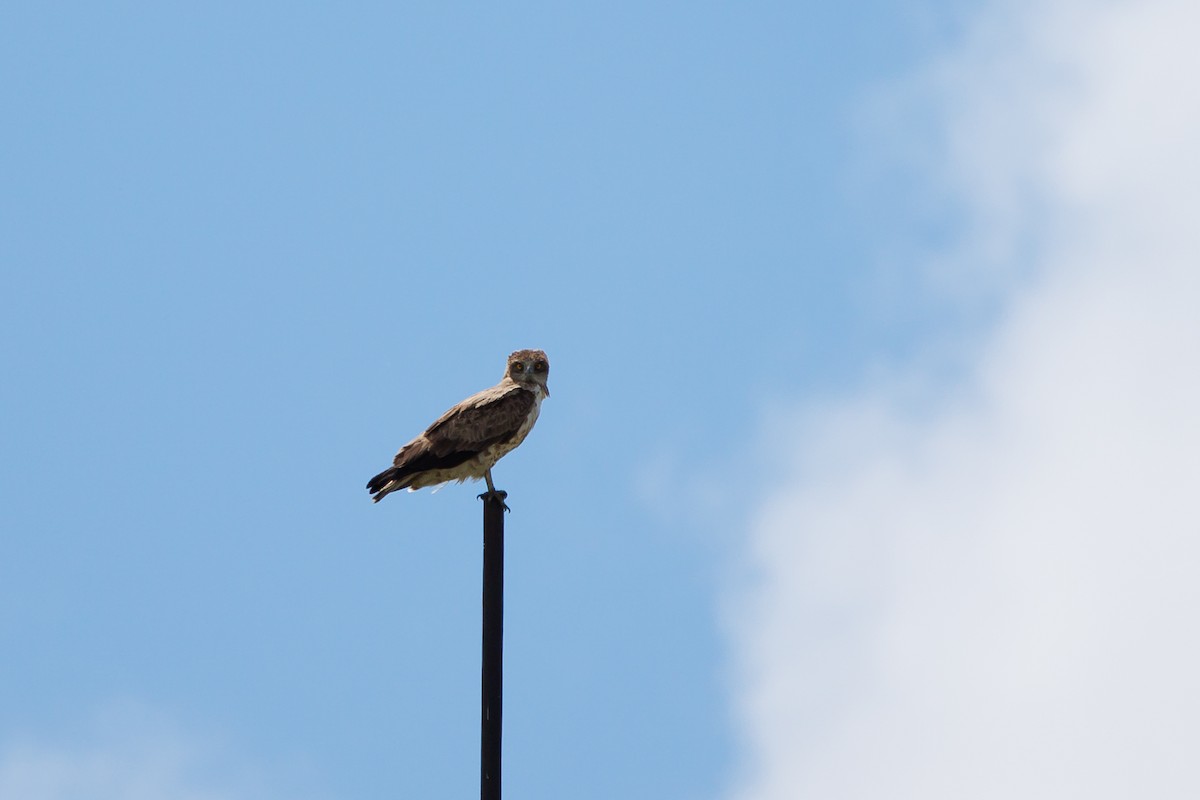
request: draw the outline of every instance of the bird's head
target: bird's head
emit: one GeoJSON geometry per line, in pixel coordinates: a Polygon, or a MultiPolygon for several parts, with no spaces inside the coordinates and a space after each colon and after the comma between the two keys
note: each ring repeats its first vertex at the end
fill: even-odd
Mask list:
{"type": "Polygon", "coordinates": [[[548,359],[544,351],[527,349],[514,352],[508,358],[507,364],[506,377],[518,384],[532,391],[537,392],[539,386],[543,395],[549,397],[547,382],[549,371],[549,364],[548,359]]]}

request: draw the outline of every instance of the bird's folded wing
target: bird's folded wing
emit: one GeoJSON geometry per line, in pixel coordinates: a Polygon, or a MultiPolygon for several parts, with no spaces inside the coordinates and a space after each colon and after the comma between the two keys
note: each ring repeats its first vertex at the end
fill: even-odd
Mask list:
{"type": "Polygon", "coordinates": [[[535,403],[534,393],[518,386],[501,386],[483,391],[463,401],[448,411],[427,429],[425,436],[436,454],[460,451],[465,448],[480,449],[514,436],[526,420],[535,403]]]}

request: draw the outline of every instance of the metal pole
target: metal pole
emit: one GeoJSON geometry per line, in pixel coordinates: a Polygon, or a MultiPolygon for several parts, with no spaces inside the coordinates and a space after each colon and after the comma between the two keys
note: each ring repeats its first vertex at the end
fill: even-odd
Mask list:
{"type": "Polygon", "coordinates": [[[503,645],[504,517],[506,509],[503,492],[490,492],[483,495],[483,585],[481,766],[481,800],[501,800],[503,645]]]}

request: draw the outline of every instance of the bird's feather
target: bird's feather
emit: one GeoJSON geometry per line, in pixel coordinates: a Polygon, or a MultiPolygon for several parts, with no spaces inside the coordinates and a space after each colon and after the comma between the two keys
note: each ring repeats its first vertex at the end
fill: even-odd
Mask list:
{"type": "Polygon", "coordinates": [[[536,401],[534,393],[514,383],[502,383],[464,400],[445,413],[425,431],[424,437],[429,440],[434,453],[442,453],[459,450],[465,447],[479,450],[499,440],[513,436],[527,418],[536,401]]]}
{"type": "Polygon", "coordinates": [[[514,384],[506,386],[502,384],[474,395],[448,410],[421,435],[400,450],[395,457],[393,468],[387,471],[387,480],[396,480],[410,474],[431,470],[450,469],[466,462],[494,444],[512,438],[526,420],[536,401],[534,393],[514,384]]]}

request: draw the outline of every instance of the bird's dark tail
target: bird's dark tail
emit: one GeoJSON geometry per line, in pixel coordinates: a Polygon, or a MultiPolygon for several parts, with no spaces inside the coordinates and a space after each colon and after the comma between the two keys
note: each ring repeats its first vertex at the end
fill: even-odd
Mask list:
{"type": "Polygon", "coordinates": [[[391,467],[373,477],[367,484],[367,488],[373,497],[373,502],[378,502],[389,493],[407,487],[410,482],[402,469],[398,467],[391,467]]]}

